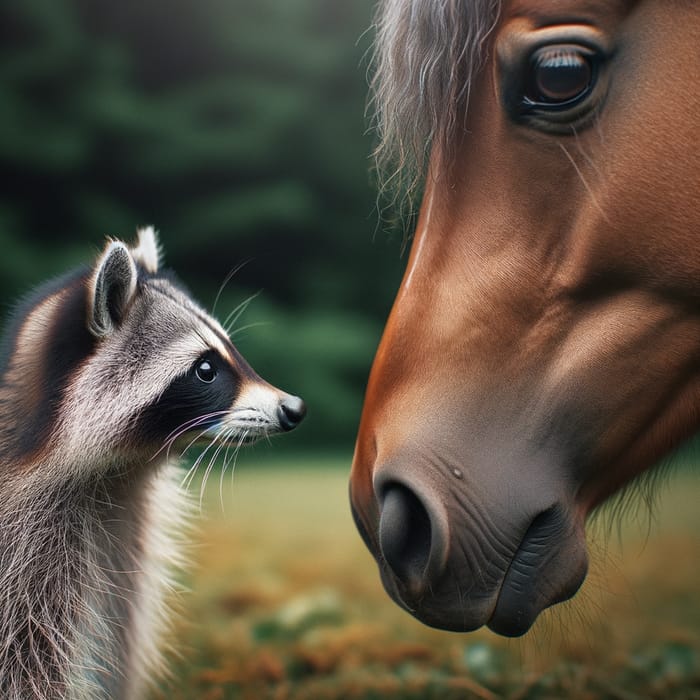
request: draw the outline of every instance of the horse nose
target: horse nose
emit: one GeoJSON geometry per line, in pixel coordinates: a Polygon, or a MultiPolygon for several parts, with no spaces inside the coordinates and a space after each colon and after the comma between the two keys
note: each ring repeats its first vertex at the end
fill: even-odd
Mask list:
{"type": "Polygon", "coordinates": [[[281,401],[277,410],[277,415],[281,428],[285,431],[291,431],[301,422],[306,414],[306,406],[304,402],[301,398],[294,396],[285,396],[281,401]]]}
{"type": "Polygon", "coordinates": [[[382,503],[379,527],[379,543],[383,557],[396,578],[411,597],[419,597],[436,574],[436,564],[441,568],[442,553],[440,543],[446,541],[439,524],[431,519],[429,512],[415,493],[407,487],[401,484],[394,483],[386,486],[382,503]]]}

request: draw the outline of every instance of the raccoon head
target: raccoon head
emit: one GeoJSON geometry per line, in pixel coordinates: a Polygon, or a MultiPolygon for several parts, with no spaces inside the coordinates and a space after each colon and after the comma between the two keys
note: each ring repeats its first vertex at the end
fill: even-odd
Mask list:
{"type": "Polygon", "coordinates": [[[92,341],[91,351],[78,366],[66,388],[60,413],[60,433],[64,448],[83,463],[108,454],[124,459],[151,456],[166,448],[180,451],[196,441],[214,441],[220,448],[252,442],[265,436],[295,428],[306,414],[303,401],[272,386],[258,376],[233,345],[223,327],[199,306],[170,273],[160,273],[158,244],[152,227],[139,230],[137,245],[131,247],[120,241],[110,241],[89,275],[83,280],[86,310],[85,327],[92,341]]]}

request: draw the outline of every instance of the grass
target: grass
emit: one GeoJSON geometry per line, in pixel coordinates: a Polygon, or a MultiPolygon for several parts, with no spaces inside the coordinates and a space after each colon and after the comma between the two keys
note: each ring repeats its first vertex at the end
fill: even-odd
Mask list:
{"type": "Polygon", "coordinates": [[[424,627],[392,603],[382,589],[374,563],[355,530],[346,500],[349,459],[292,460],[255,465],[254,455],[245,456],[233,479],[212,477],[203,492],[202,511],[192,545],[192,567],[184,583],[191,591],[178,597],[181,610],[173,635],[172,677],[153,693],[153,700],[411,700],[595,698],[636,699],[700,699],[700,481],[696,473],[682,472],[670,480],[650,518],[645,510],[622,524],[609,535],[603,517],[592,532],[592,570],[584,587],[572,602],[547,611],[529,634],[518,640],[505,640],[484,630],[469,634],[447,633],[424,627]]]}

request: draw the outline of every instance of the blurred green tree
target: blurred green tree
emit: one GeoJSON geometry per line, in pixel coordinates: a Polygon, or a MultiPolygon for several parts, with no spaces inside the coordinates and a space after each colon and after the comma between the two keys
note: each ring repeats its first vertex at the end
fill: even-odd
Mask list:
{"type": "Polygon", "coordinates": [[[372,147],[364,116],[366,89],[364,55],[370,46],[371,0],[332,4],[321,0],[165,0],[114,2],[110,0],[25,0],[0,7],[0,244],[0,288],[6,303],[39,281],[91,256],[106,235],[129,237],[138,225],[152,223],[160,230],[167,261],[205,304],[211,304],[228,272],[247,260],[224,290],[216,312],[223,316],[254,291],[263,290],[238,325],[261,322],[236,336],[241,348],[263,376],[308,398],[311,418],[295,439],[298,445],[350,446],[354,436],[368,367],[401,272],[400,245],[379,230],[368,156],[372,147]]]}

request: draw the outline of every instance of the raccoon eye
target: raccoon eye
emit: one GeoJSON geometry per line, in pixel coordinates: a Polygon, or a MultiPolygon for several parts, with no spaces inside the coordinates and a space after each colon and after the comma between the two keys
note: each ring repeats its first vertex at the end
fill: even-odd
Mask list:
{"type": "Polygon", "coordinates": [[[210,383],[214,381],[217,375],[215,368],[209,360],[203,359],[195,366],[195,374],[199,380],[205,383],[210,383]]]}

